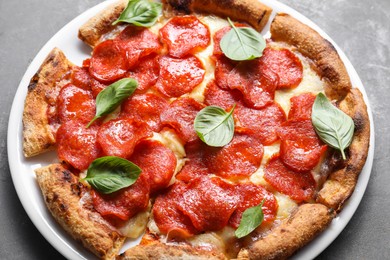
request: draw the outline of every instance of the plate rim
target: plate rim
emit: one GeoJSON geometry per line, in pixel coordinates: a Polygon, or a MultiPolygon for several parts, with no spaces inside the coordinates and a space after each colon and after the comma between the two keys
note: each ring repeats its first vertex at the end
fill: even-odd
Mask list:
{"type": "MultiPolygon", "coordinates": [[[[46,219],[47,212],[40,212],[38,204],[43,202],[32,201],[33,199],[24,195],[25,188],[32,188],[21,185],[28,181],[19,182],[21,165],[23,159],[21,131],[22,127],[22,114],[28,83],[46,56],[51,50],[54,41],[73,26],[80,26],[83,20],[85,21],[112,3],[116,2],[116,0],[107,0],[86,10],[74,18],[54,34],[41,48],[27,68],[19,84],[13,100],[9,116],[7,136],[7,144],[8,162],[14,187],[25,211],[35,226],[47,241],[60,253],[65,257],[69,259],[89,259],[94,256],[88,251],[81,246],[76,245],[72,238],[62,230],[58,230],[59,226],[53,224],[53,219],[46,219]]],[[[319,27],[309,19],[294,9],[276,0],[258,0],[274,9],[267,26],[263,31],[268,31],[270,23],[278,10],[283,12],[288,13],[311,27],[332,43],[335,47],[346,67],[349,75],[354,86],[358,88],[363,94],[364,99],[367,105],[367,110],[370,121],[370,146],[366,162],[359,177],[358,182],[352,195],[348,200],[343,209],[331,223],[328,228],[324,231],[316,238],[306,245],[296,253],[292,259],[311,259],[316,257],[322,252],[335,240],[350,221],[359,206],[369,181],[372,169],[375,146],[374,129],[374,124],[371,107],[367,97],[367,93],[359,76],[348,58],[335,42],[319,27]]]]}

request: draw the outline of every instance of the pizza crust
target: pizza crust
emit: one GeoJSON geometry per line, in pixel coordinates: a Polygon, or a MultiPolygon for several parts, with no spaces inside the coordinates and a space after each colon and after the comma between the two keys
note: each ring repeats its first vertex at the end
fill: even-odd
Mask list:
{"type": "Polygon", "coordinates": [[[337,211],[340,211],[345,202],[351,195],[355,187],[358,180],[358,177],[364,166],[368,152],[370,140],[370,123],[366,105],[364,101],[362,93],[357,89],[352,89],[343,100],[339,104],[340,109],[342,110],[352,118],[355,124],[355,131],[353,140],[347,151],[347,160],[343,161],[339,154],[335,160],[334,167],[329,169],[331,172],[323,187],[318,194],[317,201],[337,211]],[[338,163],[337,161],[342,161],[338,163]]]}
{"type": "Polygon", "coordinates": [[[124,253],[120,255],[117,259],[118,260],[153,259],[165,259],[176,260],[183,259],[181,260],[192,259],[196,260],[205,259],[227,259],[223,254],[212,251],[208,251],[200,248],[192,247],[188,245],[167,245],[162,243],[158,241],[157,241],[146,244],[147,245],[142,244],[138,246],[129,249],[124,253]]]}
{"type": "Polygon", "coordinates": [[[266,236],[257,241],[247,249],[242,249],[238,255],[238,259],[265,259],[269,260],[274,259],[286,259],[299,249],[315,238],[320,233],[330,224],[335,215],[334,211],[330,210],[325,206],[320,204],[303,204],[283,223],[266,236]]]}
{"type": "Polygon", "coordinates": [[[106,221],[101,216],[101,215],[92,209],[82,205],[80,201],[84,192],[82,185],[74,175],[60,164],[53,164],[36,170],[35,170],[38,183],[43,195],[44,200],[50,212],[63,229],[67,231],[76,241],[80,241],[83,245],[100,258],[105,259],[112,259],[117,255],[126,238],[121,235],[106,221]]]}
{"type": "Polygon", "coordinates": [[[308,26],[304,24],[287,14],[283,13],[278,13],[271,24],[271,39],[278,42],[284,42],[297,48],[299,52],[313,61],[313,64],[320,77],[324,79],[326,83],[325,89],[325,93],[331,100],[342,100],[349,92],[352,87],[348,73],[342,61],[333,45],[319,34],[308,26]]]}
{"type": "Polygon", "coordinates": [[[189,13],[194,12],[205,12],[215,14],[224,17],[228,17],[234,20],[243,21],[249,24],[257,30],[260,31],[264,28],[272,12],[271,8],[263,4],[258,1],[248,0],[166,0],[167,3],[177,10],[182,11],[189,13]]]}
{"type": "Polygon", "coordinates": [[[120,0],[112,4],[106,8],[101,12],[94,16],[83,25],[79,29],[78,37],[84,42],[93,48],[95,46],[100,42],[100,38],[105,34],[117,26],[111,24],[119,17],[119,16],[126,7],[129,0],[120,0]]]}
{"type": "Polygon", "coordinates": [[[58,82],[67,77],[73,65],[65,56],[61,50],[54,48],[48,55],[37,72],[32,78],[28,87],[28,92],[25,101],[23,115],[23,150],[25,157],[31,157],[42,153],[52,149],[55,144],[55,137],[48,121],[47,111],[50,101],[50,96],[55,94],[59,86],[58,82]]]}

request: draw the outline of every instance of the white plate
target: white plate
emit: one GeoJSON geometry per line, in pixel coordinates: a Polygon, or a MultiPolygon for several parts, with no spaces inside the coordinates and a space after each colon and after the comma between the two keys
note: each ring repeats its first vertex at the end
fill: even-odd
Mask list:
{"type": "MultiPolygon", "coordinates": [[[[49,52],[55,47],[62,49],[68,59],[77,64],[81,64],[83,60],[89,56],[91,50],[77,38],[78,28],[91,17],[115,1],[106,1],[88,10],[71,21],[50,39],[39,52],[30,65],[20,83],[13,102],[8,127],[8,156],[12,179],[18,195],[27,213],[34,224],[46,239],[62,254],[69,259],[91,259],[96,258],[69,236],[63,230],[54,220],[46,208],[36,181],[33,169],[52,163],[57,160],[53,152],[30,159],[25,159],[22,150],[22,117],[24,102],[29,82],[49,52]]],[[[337,237],[347,224],[358,207],[367,185],[372,167],[374,147],[374,129],[371,110],[368,105],[371,127],[371,142],[368,157],[354,192],[342,211],[332,222],[328,229],[295,255],[295,259],[312,259],[320,253],[337,237]]],[[[367,105],[368,101],[362,83],[353,67],[344,54],[330,38],[317,26],[308,19],[294,10],[274,0],[261,0],[274,9],[273,15],[277,12],[284,12],[290,14],[299,20],[309,25],[334,44],[346,66],[354,87],[358,87],[363,92],[367,105]]],[[[269,29],[269,25],[262,31],[266,34],[269,29]]],[[[125,244],[128,246],[134,242],[125,244]]]]}

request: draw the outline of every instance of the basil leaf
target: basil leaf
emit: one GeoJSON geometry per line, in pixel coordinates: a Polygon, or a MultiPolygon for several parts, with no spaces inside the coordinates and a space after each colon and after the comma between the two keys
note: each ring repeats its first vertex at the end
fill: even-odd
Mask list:
{"type": "Polygon", "coordinates": [[[324,94],[319,93],[316,98],[312,108],[312,115],[311,117],[314,128],[321,140],[330,146],[341,151],[342,157],[345,161],[346,157],[344,151],[347,147],[351,144],[354,132],[354,124],[353,119],[336,107],[328,100],[324,94]]]}
{"type": "Polygon", "coordinates": [[[103,116],[107,115],[112,112],[128,97],[134,92],[138,85],[137,80],[130,78],[125,78],[120,80],[119,80],[114,83],[110,85],[99,93],[96,99],[96,114],[94,118],[88,123],[87,128],[97,119],[103,116]]]}
{"type": "Polygon", "coordinates": [[[227,18],[232,28],[229,32],[224,35],[220,42],[220,46],[225,56],[232,60],[240,61],[245,60],[251,60],[262,56],[263,51],[266,45],[266,43],[262,35],[255,30],[251,28],[247,27],[235,27],[229,18],[227,18]]]}
{"type": "Polygon", "coordinates": [[[265,199],[263,199],[263,200],[259,205],[249,208],[246,209],[243,214],[238,228],[236,229],[235,234],[237,238],[241,238],[249,234],[257,228],[262,222],[264,218],[264,215],[262,209],[265,199]]]}
{"type": "Polygon", "coordinates": [[[162,3],[152,2],[148,0],[130,0],[127,6],[116,21],[113,22],[113,26],[120,22],[130,23],[131,24],[142,27],[149,27],[155,24],[155,23],[162,12],[162,3]]]}
{"type": "Polygon", "coordinates": [[[131,162],[125,159],[119,157],[111,156],[107,156],[96,159],[92,162],[87,171],[87,176],[83,179],[86,181],[95,189],[100,192],[104,194],[108,194],[129,186],[135,183],[141,172],[141,170],[138,166],[131,162]]]}
{"type": "Polygon", "coordinates": [[[208,106],[199,111],[195,119],[194,123],[194,127],[197,134],[201,140],[210,146],[217,147],[221,147],[227,144],[232,140],[234,133],[234,120],[232,115],[235,107],[235,105],[228,114],[223,108],[216,106],[208,106]]]}

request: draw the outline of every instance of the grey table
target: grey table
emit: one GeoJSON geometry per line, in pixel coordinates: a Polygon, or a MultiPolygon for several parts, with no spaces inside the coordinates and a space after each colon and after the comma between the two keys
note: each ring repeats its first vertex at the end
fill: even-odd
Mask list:
{"type": "MultiPolygon", "coordinates": [[[[376,144],[374,164],[370,181],[362,201],[351,221],[335,241],[320,255],[317,259],[390,259],[390,191],[389,187],[390,179],[389,171],[390,167],[390,136],[388,132],[390,128],[390,94],[390,0],[327,0],[298,0],[292,1],[282,0],[282,2],[289,5],[319,25],[340,47],[346,54],[359,74],[367,91],[373,112],[376,131],[376,144]]],[[[26,0],[22,1],[0,0],[0,77],[1,81],[0,108],[0,252],[0,259],[59,259],[63,258],[44,238],[33,225],[23,208],[13,186],[7,159],[7,146],[6,139],[9,113],[14,95],[19,82],[30,62],[47,40],[69,21],[82,12],[100,2],[99,0],[69,0],[63,1],[41,0],[26,0]]]]}

